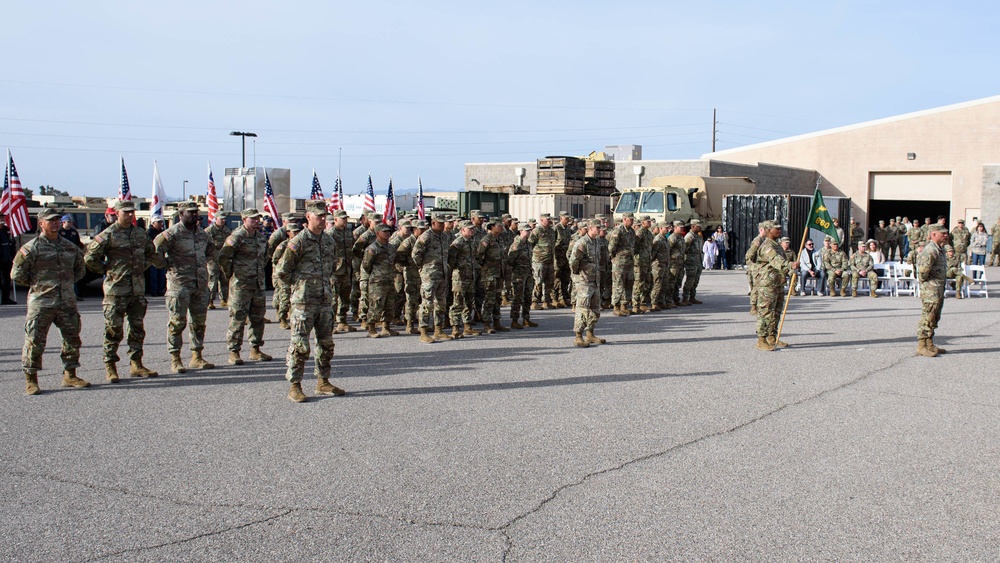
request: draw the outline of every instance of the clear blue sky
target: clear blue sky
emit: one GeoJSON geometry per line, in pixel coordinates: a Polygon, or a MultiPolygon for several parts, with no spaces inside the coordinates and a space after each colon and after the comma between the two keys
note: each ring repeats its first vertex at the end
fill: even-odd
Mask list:
{"type": "MultiPolygon", "coordinates": [[[[4,31],[0,38],[7,69],[0,93],[0,146],[11,148],[23,183],[32,189],[43,183],[78,194],[112,196],[118,189],[119,154],[125,157],[133,192],[148,198],[154,157],[169,196],[179,197],[183,180],[189,180],[188,193],[204,192],[209,159],[219,185],[225,168],[240,166],[240,140],[227,134],[233,130],[257,132],[256,164],[292,169],[292,196],[306,197],[314,167],[328,196],[336,179],[339,147],[346,193],[360,193],[370,171],[378,192],[384,192],[390,173],[397,189],[414,188],[419,174],[426,190],[461,190],[464,163],[526,161],[554,154],[585,154],[609,144],[641,143],[646,159],[696,158],[710,150],[712,107],[719,110],[719,150],[999,94],[996,60],[1000,8],[989,2],[866,1],[798,2],[355,2],[177,1],[171,2],[11,2],[3,8],[4,31]]],[[[248,166],[253,162],[253,147],[248,143],[248,166]]]]}

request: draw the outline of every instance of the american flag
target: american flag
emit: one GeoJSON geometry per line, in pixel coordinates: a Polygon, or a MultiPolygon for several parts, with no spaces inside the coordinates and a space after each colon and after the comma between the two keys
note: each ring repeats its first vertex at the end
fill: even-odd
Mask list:
{"type": "Polygon", "coordinates": [[[391,176],[390,176],[385,209],[383,215],[383,222],[391,226],[395,227],[397,218],[391,176]]]}
{"type": "Polygon", "coordinates": [[[418,220],[426,220],[426,214],[424,202],[423,198],[422,183],[420,178],[418,175],[418,189],[417,208],[418,220]]]}
{"type": "Polygon", "coordinates": [[[215,217],[219,210],[219,205],[217,197],[213,174],[211,168],[210,161],[208,164],[208,183],[206,200],[208,208],[208,219],[209,223],[214,222],[215,217]]]}
{"type": "Polygon", "coordinates": [[[327,206],[330,213],[342,209],[343,206],[341,196],[342,189],[341,180],[338,173],[333,193],[327,206]]]}
{"type": "Polygon", "coordinates": [[[16,237],[31,230],[31,226],[27,210],[27,201],[9,149],[8,152],[8,162],[3,189],[2,208],[5,220],[10,228],[12,236],[16,237]]]}
{"type": "Polygon", "coordinates": [[[128,201],[132,199],[130,188],[123,157],[121,157],[121,173],[120,188],[118,196],[120,201],[128,201]]]}
{"type": "Polygon", "coordinates": [[[323,200],[325,199],[316,171],[314,171],[311,188],[310,197],[311,200],[323,200]]]}
{"type": "Polygon", "coordinates": [[[281,223],[274,199],[272,187],[267,173],[265,168],[265,185],[263,202],[264,212],[270,215],[274,221],[276,226],[280,227],[281,223]]]}
{"type": "Polygon", "coordinates": [[[369,173],[368,179],[367,190],[364,195],[364,202],[363,211],[373,213],[376,211],[375,204],[375,200],[373,187],[371,175],[369,173]]]}

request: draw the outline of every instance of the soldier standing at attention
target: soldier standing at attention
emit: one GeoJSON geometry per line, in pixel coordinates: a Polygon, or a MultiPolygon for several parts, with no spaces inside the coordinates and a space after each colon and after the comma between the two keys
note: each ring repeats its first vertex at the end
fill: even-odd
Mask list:
{"type": "Polygon", "coordinates": [[[853,298],[858,296],[857,290],[860,278],[864,277],[868,279],[871,297],[876,299],[877,295],[878,274],[874,271],[874,261],[871,256],[865,250],[865,244],[863,241],[858,243],[858,251],[853,254],[850,259],[850,266],[852,274],[851,286],[853,298]]]}
{"type": "Polygon", "coordinates": [[[167,267],[166,304],[169,316],[167,332],[167,345],[171,358],[171,370],[178,374],[187,372],[180,358],[184,328],[190,323],[190,346],[192,355],[188,367],[208,369],[214,368],[214,364],[205,361],[202,354],[208,304],[210,300],[207,263],[218,254],[211,237],[199,225],[199,210],[196,202],[188,201],[178,205],[179,221],[163,232],[153,242],[157,255],[157,261],[167,267]]]}
{"type": "MultiPolygon", "coordinates": [[[[223,276],[218,263],[218,255],[211,257],[208,268],[210,295],[208,309],[216,309],[215,303],[216,297],[221,297],[220,305],[224,308],[228,307],[228,300],[229,282],[223,276]]],[[[216,215],[213,222],[205,229],[205,233],[211,238],[216,252],[220,250],[232,231],[226,224],[225,215],[220,208],[216,215]]]]}
{"type": "Polygon", "coordinates": [[[484,298],[482,316],[485,334],[491,334],[498,332],[506,332],[510,330],[501,324],[500,286],[502,269],[505,259],[498,238],[503,227],[499,221],[493,219],[489,224],[486,235],[480,241],[476,249],[476,261],[480,268],[480,284],[484,298]]]}
{"type": "Polygon", "coordinates": [[[767,237],[766,230],[763,226],[769,222],[765,221],[758,224],[758,236],[751,242],[745,255],[745,264],[746,264],[749,289],[750,303],[750,315],[758,315],[757,302],[757,294],[754,289],[756,281],[756,274],[758,269],[757,256],[761,245],[767,237]]]}
{"type": "Polygon", "coordinates": [[[690,231],[684,236],[685,246],[684,267],[685,273],[684,290],[683,288],[684,298],[681,304],[703,304],[696,298],[697,288],[703,266],[703,245],[704,241],[701,234],[701,223],[697,218],[690,221],[690,231]]]}
{"type": "Polygon", "coordinates": [[[398,332],[390,328],[390,312],[394,306],[394,284],[396,257],[396,248],[388,243],[393,229],[389,224],[379,223],[375,229],[375,239],[365,250],[362,260],[362,277],[367,279],[368,304],[367,309],[367,329],[369,338],[377,338],[385,336],[398,336],[398,332]],[[377,333],[375,325],[381,325],[382,330],[377,333]]]}
{"type": "Polygon", "coordinates": [[[857,222],[856,220],[852,219],[850,223],[850,243],[857,247],[857,242],[865,242],[864,231],[862,228],[857,222]]]}
{"type": "Polygon", "coordinates": [[[451,287],[453,298],[449,311],[452,328],[452,337],[457,339],[466,336],[478,336],[482,334],[473,328],[474,319],[472,310],[475,302],[475,248],[473,244],[473,237],[474,227],[471,222],[461,222],[459,226],[459,236],[452,241],[449,248],[448,266],[451,271],[451,287]]]}
{"type": "Polygon", "coordinates": [[[575,242],[571,250],[569,262],[571,270],[576,277],[575,293],[576,291],[574,330],[574,345],[578,347],[587,347],[606,343],[605,339],[596,337],[594,333],[601,309],[600,294],[600,281],[599,260],[600,248],[596,240],[599,234],[601,222],[595,219],[588,222],[588,233],[575,242]]]}
{"type": "Polygon", "coordinates": [[[634,252],[636,241],[636,236],[633,229],[634,219],[634,213],[625,213],[621,223],[612,230],[608,236],[609,253],[612,261],[612,302],[615,316],[629,316],[628,307],[632,300],[632,294],[634,283],[634,252]]]}
{"type": "Polygon", "coordinates": [[[908,230],[906,235],[908,239],[910,251],[915,250],[923,241],[923,230],[920,226],[920,222],[918,219],[914,219],[911,228],[908,230]]]}
{"type": "Polygon", "coordinates": [[[651,292],[652,311],[660,311],[675,308],[673,299],[667,299],[670,275],[669,269],[670,263],[669,249],[667,238],[669,231],[668,223],[660,222],[657,227],[657,233],[653,239],[651,247],[651,265],[653,273],[653,286],[651,292]]]}
{"type": "Polygon", "coordinates": [[[538,227],[533,230],[529,240],[533,248],[532,266],[535,281],[532,309],[550,309],[554,307],[551,301],[554,282],[554,254],[557,235],[551,224],[551,216],[546,212],[540,216],[538,227]]]}
{"type": "Polygon", "coordinates": [[[799,267],[799,262],[788,262],[777,241],[781,235],[781,226],[772,221],[765,221],[763,225],[767,234],[758,251],[756,260],[759,266],[753,290],[758,293],[757,302],[758,317],[757,328],[758,341],[755,348],[764,351],[772,351],[776,348],[789,346],[784,342],[776,339],[782,301],[783,289],[786,277],[799,267]]]}
{"type": "MultiPolygon", "coordinates": [[[[905,227],[901,229],[902,225],[897,225],[896,219],[890,219],[889,225],[886,229],[887,233],[887,243],[889,250],[889,252],[885,254],[888,261],[896,261],[900,246],[900,238],[905,231],[905,227]]],[[[844,242],[842,238],[840,242],[844,242]]]]}
{"type": "Polygon", "coordinates": [[[118,347],[124,336],[124,326],[127,319],[130,374],[134,377],[156,377],[158,372],[147,369],[142,362],[145,333],[144,318],[147,308],[147,301],[145,297],[145,271],[152,263],[156,257],[154,245],[142,228],[133,225],[135,209],[133,201],[126,200],[116,202],[117,221],[93,238],[84,257],[85,264],[92,272],[104,276],[104,288],[103,311],[106,323],[104,335],[103,357],[108,382],[116,384],[119,380],[116,363],[120,360],[117,353],[118,347]]]}
{"type": "Polygon", "coordinates": [[[350,255],[352,264],[352,277],[351,308],[353,312],[352,319],[356,322],[360,320],[360,312],[364,305],[360,300],[360,254],[354,254],[353,250],[353,246],[357,241],[360,236],[369,230],[371,223],[369,216],[369,212],[365,211],[360,218],[359,225],[354,228],[352,232],[353,237],[351,251],[350,255]]]}
{"type": "Polygon", "coordinates": [[[651,287],[651,278],[652,246],[654,235],[650,230],[651,220],[650,215],[643,215],[640,219],[640,227],[636,230],[634,254],[634,273],[632,311],[635,314],[645,313],[651,310],[645,305],[648,301],[652,305],[650,297],[651,287]]]}
{"type": "Polygon", "coordinates": [[[569,307],[573,296],[569,293],[571,280],[567,257],[569,252],[571,239],[574,234],[574,230],[570,223],[571,218],[567,211],[559,211],[559,221],[554,227],[556,235],[556,241],[554,247],[554,277],[553,302],[562,308],[569,307]]]}
{"type": "MultiPolygon", "coordinates": [[[[681,299],[680,292],[684,275],[686,225],[681,221],[674,221],[671,234],[667,237],[667,241],[669,257],[669,272],[670,274],[667,300],[674,302],[675,307],[684,304],[681,299]]],[[[690,306],[689,302],[684,306],[690,306]]]]}
{"type": "Polygon", "coordinates": [[[348,325],[347,317],[351,304],[351,296],[354,279],[352,253],[355,240],[353,232],[347,228],[348,220],[348,213],[343,210],[338,210],[333,213],[333,228],[326,231],[333,237],[338,249],[332,277],[333,289],[333,297],[332,304],[337,325],[334,333],[356,332],[356,328],[348,325]]]}
{"type": "Polygon", "coordinates": [[[382,224],[382,215],[377,213],[369,214],[368,229],[361,233],[357,236],[353,248],[353,256],[358,259],[359,277],[359,296],[358,315],[361,322],[361,328],[367,331],[367,307],[369,303],[368,294],[368,279],[361,265],[364,256],[364,252],[376,239],[376,229],[377,225],[382,224]]]}
{"type": "Polygon", "coordinates": [[[600,285],[602,304],[602,309],[610,309],[612,306],[612,270],[611,259],[609,250],[607,220],[599,215],[597,219],[601,221],[602,225],[599,231],[598,241],[600,248],[600,255],[599,262],[601,273],[600,285]]]}
{"type": "Polygon", "coordinates": [[[403,325],[402,316],[405,303],[405,286],[404,275],[407,259],[398,255],[398,251],[402,242],[411,237],[411,223],[409,219],[403,218],[398,222],[397,229],[390,237],[388,243],[396,252],[393,281],[393,301],[392,310],[387,312],[387,318],[390,324],[403,325]]]}
{"type": "MultiPolygon", "coordinates": [[[[287,284],[283,283],[278,274],[277,266],[291,238],[287,238],[280,242],[273,252],[271,260],[272,266],[272,283],[274,290],[272,298],[274,307],[276,311],[280,328],[285,329],[290,329],[289,319],[290,297],[291,287],[287,284]]],[[[289,237],[293,237],[302,230],[302,225],[297,222],[292,222],[288,224],[287,232],[289,237]]]]}
{"type": "Polygon", "coordinates": [[[423,233],[414,244],[411,256],[414,265],[419,268],[421,280],[421,300],[419,325],[420,341],[426,343],[433,343],[437,340],[449,340],[453,338],[444,332],[444,328],[449,286],[448,258],[449,250],[448,236],[444,232],[444,218],[442,214],[436,213],[432,215],[431,229],[423,233]],[[433,337],[427,333],[432,327],[434,332],[433,337]]]}
{"type": "Polygon", "coordinates": [[[955,254],[960,259],[961,263],[965,263],[967,258],[967,252],[972,233],[966,228],[964,219],[959,219],[956,226],[951,233],[952,244],[955,254]]]}
{"type": "Polygon", "coordinates": [[[403,277],[404,287],[403,292],[397,295],[397,299],[401,300],[405,297],[403,318],[406,322],[406,332],[410,334],[419,334],[419,321],[418,312],[420,301],[420,281],[419,272],[412,260],[412,253],[413,247],[418,237],[429,228],[428,222],[421,220],[413,220],[414,231],[400,243],[397,253],[399,262],[403,267],[403,277]]]}
{"type": "Polygon", "coordinates": [[[532,298],[534,280],[531,267],[532,248],[529,239],[532,229],[528,223],[518,224],[518,235],[511,244],[507,256],[507,261],[512,277],[512,296],[510,314],[512,320],[511,329],[521,329],[525,327],[537,327],[538,325],[530,320],[530,306],[532,298]]]}
{"type": "Polygon", "coordinates": [[[889,233],[884,220],[879,220],[879,224],[874,233],[874,238],[878,243],[880,249],[884,256],[888,256],[889,233]]]}
{"type": "MultiPolygon", "coordinates": [[[[509,214],[503,214],[501,218],[504,227],[499,238],[504,255],[507,256],[509,249],[515,238],[519,236],[517,232],[517,221],[509,214]]],[[[507,306],[511,304],[512,294],[512,275],[509,263],[505,262],[502,275],[502,299],[501,306],[507,306]]]]}
{"type": "Polygon", "coordinates": [[[316,394],[344,396],[346,391],[330,384],[331,362],[334,352],[333,330],[334,326],[334,312],[330,304],[333,299],[333,287],[330,282],[341,256],[337,243],[332,236],[325,232],[327,211],[324,201],[316,201],[307,205],[305,228],[290,241],[276,268],[280,279],[291,287],[290,305],[291,337],[286,359],[287,370],[286,379],[291,383],[287,398],[294,402],[303,402],[307,400],[301,386],[305,363],[310,353],[309,335],[315,330],[316,347],[314,372],[317,378],[316,394]]]}
{"type": "Polygon", "coordinates": [[[273,357],[260,351],[264,341],[264,317],[266,308],[265,289],[265,267],[268,257],[267,242],[260,230],[260,212],[251,208],[241,211],[242,225],[233,231],[220,252],[220,266],[231,280],[229,308],[231,318],[227,332],[227,344],[230,352],[228,361],[232,365],[241,365],[245,363],[240,356],[245,328],[249,320],[250,328],[251,360],[268,361],[273,357]]]}
{"type": "Polygon", "coordinates": [[[37,217],[40,235],[23,245],[17,252],[13,261],[11,277],[15,282],[29,288],[25,326],[25,341],[22,354],[22,365],[26,380],[26,393],[33,396],[40,393],[37,376],[42,364],[42,358],[50,325],[55,324],[62,336],[63,387],[88,387],[90,383],[76,376],[81,345],[80,332],[81,323],[73,285],[85,275],[85,266],[82,251],[70,241],[58,235],[61,215],[54,209],[43,209],[37,217]]]}
{"type": "Polygon", "coordinates": [[[947,266],[947,261],[941,246],[948,234],[947,228],[939,224],[930,224],[926,227],[928,239],[917,258],[917,278],[919,282],[922,311],[917,329],[918,345],[917,354],[926,357],[934,357],[946,351],[934,345],[933,338],[940,319],[944,296],[947,266]]]}

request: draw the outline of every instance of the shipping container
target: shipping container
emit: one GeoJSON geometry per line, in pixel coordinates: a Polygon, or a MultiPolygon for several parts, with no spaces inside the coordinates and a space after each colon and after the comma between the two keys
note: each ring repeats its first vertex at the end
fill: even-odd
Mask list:
{"type": "Polygon", "coordinates": [[[433,211],[438,211],[456,213],[462,217],[468,218],[472,210],[478,210],[488,217],[500,216],[508,212],[508,200],[511,196],[505,193],[501,193],[477,191],[467,191],[463,192],[454,192],[455,198],[444,197],[439,193],[434,202],[433,211]]]}
{"type": "MultiPolygon", "coordinates": [[[[730,264],[745,265],[745,254],[754,238],[758,236],[758,224],[765,220],[777,220],[782,227],[783,235],[791,238],[793,250],[798,251],[812,203],[812,196],[783,194],[779,195],[761,195],[745,194],[725,196],[723,207],[723,227],[729,235],[729,252],[730,264]]],[[[824,202],[832,218],[839,219],[841,228],[845,230],[845,236],[849,238],[849,230],[851,199],[842,197],[824,197],[824,202]]],[[[810,236],[817,248],[821,248],[825,234],[820,231],[811,229],[810,236]]],[[[845,251],[850,246],[844,246],[845,251]]]]}
{"type": "Polygon", "coordinates": [[[537,218],[543,213],[548,213],[557,218],[559,211],[564,211],[577,218],[592,218],[598,214],[611,214],[612,206],[612,198],[607,196],[549,194],[539,194],[535,195],[520,194],[509,196],[510,210],[511,215],[522,220],[537,218]]]}

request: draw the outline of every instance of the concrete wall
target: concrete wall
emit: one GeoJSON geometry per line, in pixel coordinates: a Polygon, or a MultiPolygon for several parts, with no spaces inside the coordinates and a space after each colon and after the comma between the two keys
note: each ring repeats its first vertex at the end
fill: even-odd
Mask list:
{"type": "Polygon", "coordinates": [[[515,173],[515,169],[520,167],[526,169],[523,185],[533,188],[536,184],[537,176],[537,162],[480,163],[465,163],[465,191],[481,191],[483,185],[513,185],[518,183],[518,179],[515,173]]]}
{"type": "MultiPolygon", "coordinates": [[[[987,227],[988,232],[1000,217],[1000,164],[984,164],[983,169],[981,219],[987,227]]],[[[973,225],[967,225],[971,229],[973,225]]]]}

